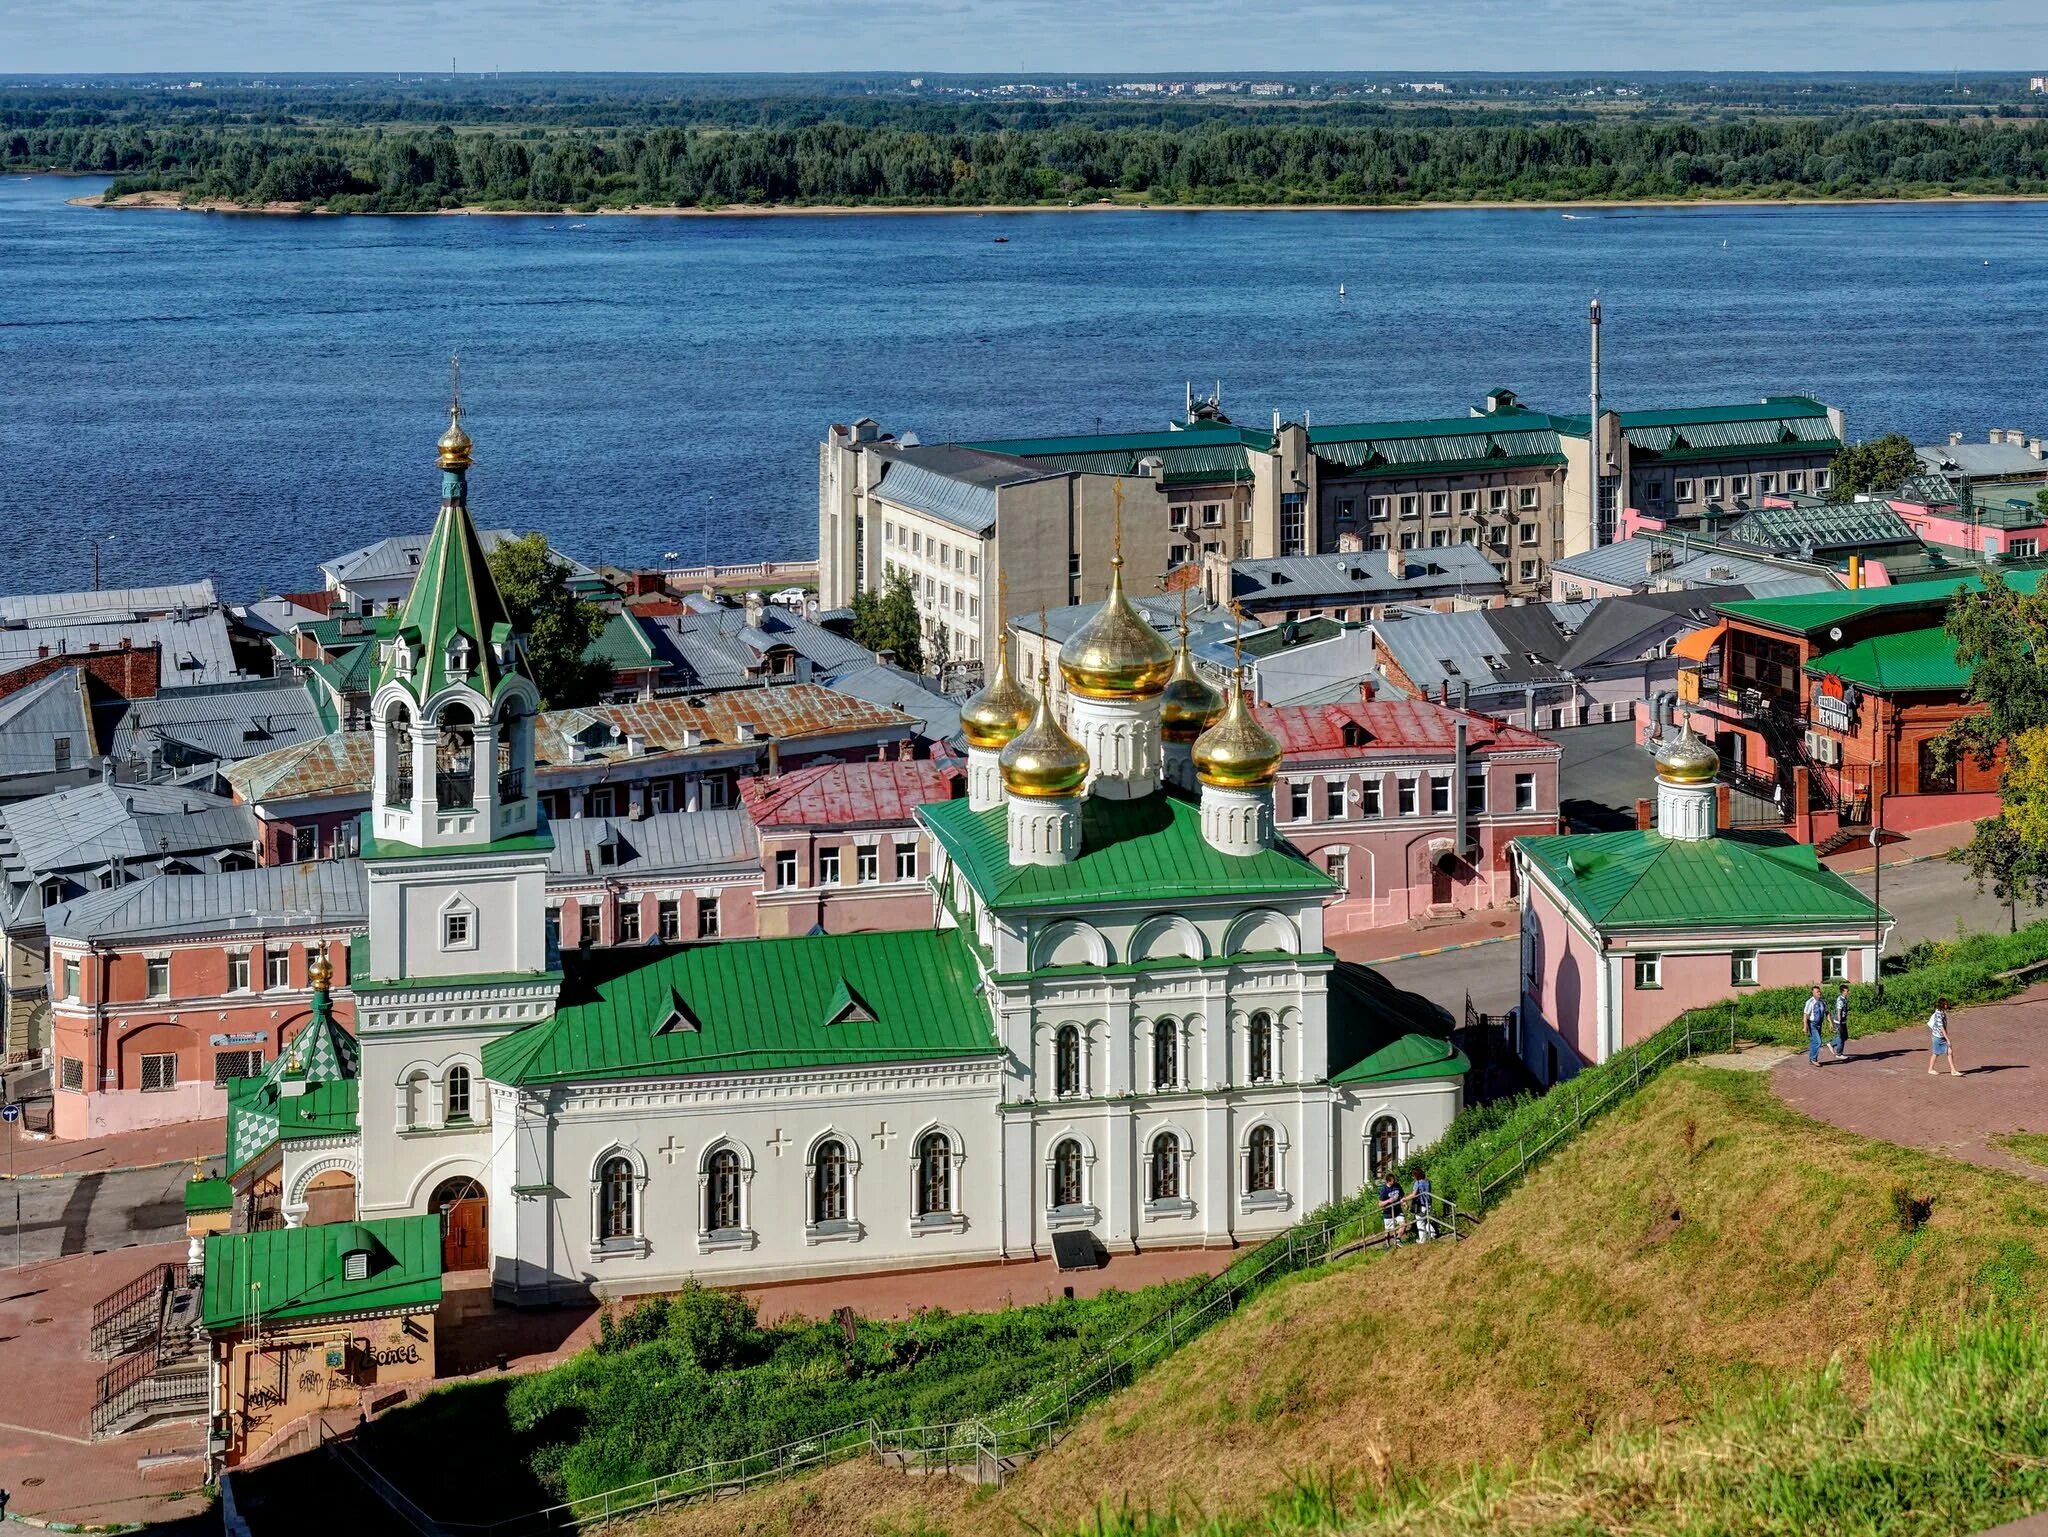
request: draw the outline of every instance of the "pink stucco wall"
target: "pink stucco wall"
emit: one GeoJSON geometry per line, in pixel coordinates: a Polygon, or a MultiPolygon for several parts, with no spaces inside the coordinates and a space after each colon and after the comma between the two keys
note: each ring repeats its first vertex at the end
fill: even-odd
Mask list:
{"type": "MultiPolygon", "coordinates": [[[[1722,1003],[1744,991],[1732,985],[1732,953],[1739,948],[1759,948],[1757,988],[1809,987],[1821,981],[1822,945],[1786,950],[1770,950],[1731,940],[1722,948],[1692,953],[1661,952],[1662,985],[1652,990],[1634,987],[1634,950],[1654,948],[1648,943],[1622,951],[1620,994],[1623,1045],[1633,1045],[1688,1010],[1722,1003]]],[[[1844,936],[1847,959],[1849,981],[1862,981],[1862,953],[1851,936],[1844,936]]]]}
{"type": "MultiPolygon", "coordinates": [[[[1601,962],[1597,947],[1570,924],[1562,910],[1541,889],[1531,889],[1527,901],[1537,943],[1536,965],[1532,968],[1525,950],[1523,967],[1527,996],[1534,1006],[1537,1019],[1548,1025],[1583,1062],[1595,1060],[1598,1053],[1598,975],[1601,962]]],[[[1541,1076],[1546,1072],[1539,1045],[1534,1045],[1530,1064],[1541,1076]]],[[[1560,1064],[1567,1074],[1576,1064],[1560,1064]]]]}

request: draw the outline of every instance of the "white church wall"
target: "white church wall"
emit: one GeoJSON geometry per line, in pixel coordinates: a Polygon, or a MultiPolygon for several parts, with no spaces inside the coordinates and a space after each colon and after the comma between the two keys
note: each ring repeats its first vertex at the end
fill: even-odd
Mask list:
{"type": "Polygon", "coordinates": [[[379,980],[416,979],[543,970],[547,963],[544,923],[546,859],[544,852],[526,856],[470,857],[470,868],[453,863],[431,874],[407,861],[371,861],[368,866],[372,975],[379,980]],[[467,912],[466,932],[450,941],[448,916],[467,912]]]}

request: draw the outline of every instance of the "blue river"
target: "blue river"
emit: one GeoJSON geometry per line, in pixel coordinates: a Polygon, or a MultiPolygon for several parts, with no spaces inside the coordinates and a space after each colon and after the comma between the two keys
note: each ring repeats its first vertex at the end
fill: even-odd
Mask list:
{"type": "Polygon", "coordinates": [[[96,210],[67,205],[105,183],[60,177],[0,180],[0,592],[84,587],[98,535],[108,584],[213,576],[231,598],[317,585],[320,559],[432,519],[448,355],[459,348],[477,459],[472,502],[483,525],[538,529],[580,558],[621,563],[813,555],[817,443],[828,422],[866,415],[926,439],[1159,427],[1181,408],[1185,381],[1223,385],[1225,407],[1241,422],[1312,413],[1316,421],[1458,414],[1500,384],[1539,408],[1584,410],[1587,297],[1603,297],[1607,401],[1645,407],[1806,390],[1842,406],[1854,434],[2048,427],[2048,204],[1658,210],[1031,214],[996,216],[290,218],[96,210]]]}

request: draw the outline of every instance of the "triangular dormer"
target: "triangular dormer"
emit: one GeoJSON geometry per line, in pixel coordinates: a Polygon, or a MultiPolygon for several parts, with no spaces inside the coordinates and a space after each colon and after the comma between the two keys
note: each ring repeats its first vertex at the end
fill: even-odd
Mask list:
{"type": "Polygon", "coordinates": [[[670,991],[671,997],[671,1006],[654,1031],[657,1036],[684,1032],[701,1033],[702,1023],[678,991],[672,987],[670,991]]]}
{"type": "Polygon", "coordinates": [[[877,1018],[872,1008],[851,985],[842,979],[822,1023],[827,1027],[848,1023],[872,1023],[877,1018]]]}

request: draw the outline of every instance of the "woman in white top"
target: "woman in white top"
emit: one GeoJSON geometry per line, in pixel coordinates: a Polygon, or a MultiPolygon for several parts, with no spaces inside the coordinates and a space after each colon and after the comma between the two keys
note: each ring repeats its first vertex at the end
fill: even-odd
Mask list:
{"type": "Polygon", "coordinates": [[[1942,997],[1927,1022],[1931,1037],[1928,1075],[1936,1075],[1939,1064],[1946,1063],[1950,1076],[1961,1076],[1952,1052],[1948,1029],[1948,1000],[1942,997]]]}

